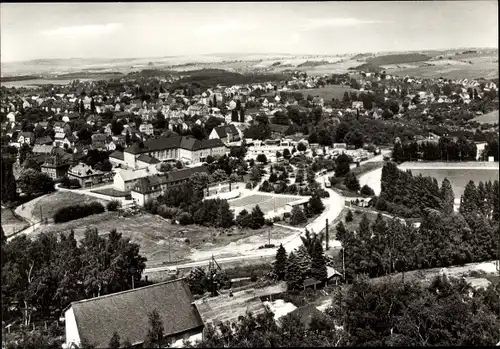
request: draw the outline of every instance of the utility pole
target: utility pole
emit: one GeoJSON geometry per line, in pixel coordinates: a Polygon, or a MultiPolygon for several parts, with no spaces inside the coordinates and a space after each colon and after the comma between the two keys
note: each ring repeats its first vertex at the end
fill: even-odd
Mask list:
{"type": "Polygon", "coordinates": [[[171,263],[171,236],[170,232],[168,237],[169,247],[169,263],[171,263]]]}
{"type": "Polygon", "coordinates": [[[136,288],[134,286],[134,275],[131,276],[132,282],[132,289],[136,288]]]}
{"type": "Polygon", "coordinates": [[[328,219],[326,219],[326,228],[325,226],[326,232],[325,236],[326,238],[326,250],[329,250],[329,228],[328,219]]]}
{"type": "Polygon", "coordinates": [[[43,221],[43,215],[42,210],[42,206],[40,206],[40,213],[41,221],[43,221]]]}
{"type": "Polygon", "coordinates": [[[344,282],[346,281],[345,276],[345,257],[344,253],[345,249],[343,247],[342,250],[342,258],[343,270],[343,274],[344,282]]]}

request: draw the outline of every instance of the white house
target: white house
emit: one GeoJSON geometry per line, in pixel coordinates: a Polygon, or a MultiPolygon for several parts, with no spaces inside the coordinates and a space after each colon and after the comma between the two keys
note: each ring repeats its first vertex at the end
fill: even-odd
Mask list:
{"type": "Polygon", "coordinates": [[[138,169],[119,169],[114,176],[113,179],[114,188],[121,191],[130,191],[134,186],[140,178],[145,178],[157,174],[158,172],[155,164],[144,168],[138,169]]]}

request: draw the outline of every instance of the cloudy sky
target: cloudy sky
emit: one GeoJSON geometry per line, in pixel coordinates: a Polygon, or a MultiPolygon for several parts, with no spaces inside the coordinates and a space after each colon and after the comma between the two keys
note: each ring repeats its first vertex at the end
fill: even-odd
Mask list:
{"type": "Polygon", "coordinates": [[[390,2],[226,3],[128,3],[24,4],[20,3],[0,4],[1,62],[48,58],[115,58],[156,57],[218,53],[269,53],[326,54],[450,48],[459,47],[498,47],[498,5],[496,1],[435,1],[431,2],[390,2]]]}

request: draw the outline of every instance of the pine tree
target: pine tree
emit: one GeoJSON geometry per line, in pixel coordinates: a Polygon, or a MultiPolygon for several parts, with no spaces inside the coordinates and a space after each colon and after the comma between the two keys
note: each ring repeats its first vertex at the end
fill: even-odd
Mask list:
{"type": "Polygon", "coordinates": [[[262,227],[265,223],[264,213],[262,211],[259,206],[260,205],[256,205],[252,210],[251,215],[251,223],[250,228],[254,229],[258,229],[262,227]]]}
{"type": "Polygon", "coordinates": [[[443,213],[447,215],[450,215],[454,210],[454,195],[453,190],[451,184],[447,178],[445,178],[442,183],[440,191],[440,196],[443,203],[443,213]]]}
{"type": "Polygon", "coordinates": [[[82,114],[83,115],[85,111],[83,100],[84,99],[80,99],[79,111],[81,115],[82,114]]]}
{"type": "Polygon", "coordinates": [[[290,219],[290,224],[295,226],[296,225],[307,222],[307,218],[303,210],[298,206],[294,206],[292,209],[290,219]]]}
{"type": "Polygon", "coordinates": [[[354,173],[350,172],[349,172],[346,177],[344,181],[344,183],[348,189],[349,189],[356,192],[360,190],[360,186],[359,182],[354,173]]]}
{"type": "Polygon", "coordinates": [[[327,276],[326,260],[324,254],[323,248],[321,243],[315,243],[313,251],[311,258],[311,276],[320,281],[326,280],[327,276]]]}
{"type": "Polygon", "coordinates": [[[242,108],[240,110],[240,121],[241,123],[245,122],[245,110],[246,109],[242,108]]]}
{"type": "Polygon", "coordinates": [[[346,223],[354,221],[353,220],[353,214],[351,210],[349,209],[346,215],[345,219],[346,223]]]}
{"type": "Polygon", "coordinates": [[[343,242],[346,236],[347,231],[342,221],[339,221],[339,222],[336,227],[336,240],[340,241],[341,243],[343,242]]]}
{"type": "Polygon", "coordinates": [[[313,215],[322,213],[324,211],[325,207],[319,196],[320,195],[315,194],[313,195],[312,195],[308,202],[307,208],[313,215]]]}
{"type": "Polygon", "coordinates": [[[301,245],[296,251],[295,255],[296,259],[296,263],[299,267],[300,273],[303,279],[309,277],[311,269],[311,264],[312,262],[311,257],[307,249],[304,245],[301,245]]]}
{"type": "Polygon", "coordinates": [[[294,253],[292,252],[291,252],[288,258],[286,270],[286,279],[288,287],[288,289],[292,290],[295,289],[299,289],[302,285],[303,279],[301,273],[301,272],[297,263],[297,259],[294,253]]]}
{"type": "Polygon", "coordinates": [[[499,185],[499,181],[495,180],[492,187],[492,193],[493,191],[492,198],[492,204],[493,208],[492,219],[498,222],[500,217],[499,206],[499,200],[500,194],[499,185]]]}
{"type": "Polygon", "coordinates": [[[476,187],[474,181],[470,180],[466,186],[463,194],[461,197],[460,207],[460,211],[463,215],[467,214],[478,213],[479,207],[479,195],[476,187]]]}
{"type": "Polygon", "coordinates": [[[477,188],[478,198],[479,199],[478,204],[479,211],[484,215],[488,215],[487,202],[487,195],[486,188],[483,182],[481,180],[478,184],[477,188]]]}
{"type": "Polygon", "coordinates": [[[90,105],[91,111],[93,113],[97,112],[96,111],[96,108],[94,99],[92,97],[90,105]]]}
{"type": "Polygon", "coordinates": [[[159,347],[159,342],[163,340],[164,334],[164,330],[163,323],[159,314],[155,308],[148,316],[149,320],[149,327],[146,339],[144,343],[144,347],[159,347]]]}
{"type": "Polygon", "coordinates": [[[284,279],[286,274],[287,260],[287,256],[286,251],[281,243],[278,249],[277,248],[276,259],[274,265],[274,272],[277,276],[279,281],[284,279]]]}

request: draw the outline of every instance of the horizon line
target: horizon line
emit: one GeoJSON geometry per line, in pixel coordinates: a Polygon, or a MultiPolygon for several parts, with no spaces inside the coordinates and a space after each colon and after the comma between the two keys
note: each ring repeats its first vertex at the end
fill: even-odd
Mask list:
{"type": "Polygon", "coordinates": [[[279,55],[302,56],[328,56],[345,55],[389,53],[410,52],[435,51],[460,50],[467,49],[487,49],[498,50],[498,47],[468,47],[426,48],[414,50],[387,50],[363,52],[359,51],[353,52],[323,53],[289,53],[283,52],[279,53],[275,52],[268,52],[270,53],[260,52],[247,53],[227,52],[204,53],[196,54],[184,54],[160,56],[128,57],[88,57],[52,58],[35,58],[26,60],[2,61],[0,56],[0,64],[15,63],[27,63],[35,61],[75,60],[128,60],[151,59],[174,58],[178,57],[199,56],[222,55],[279,55]]]}

